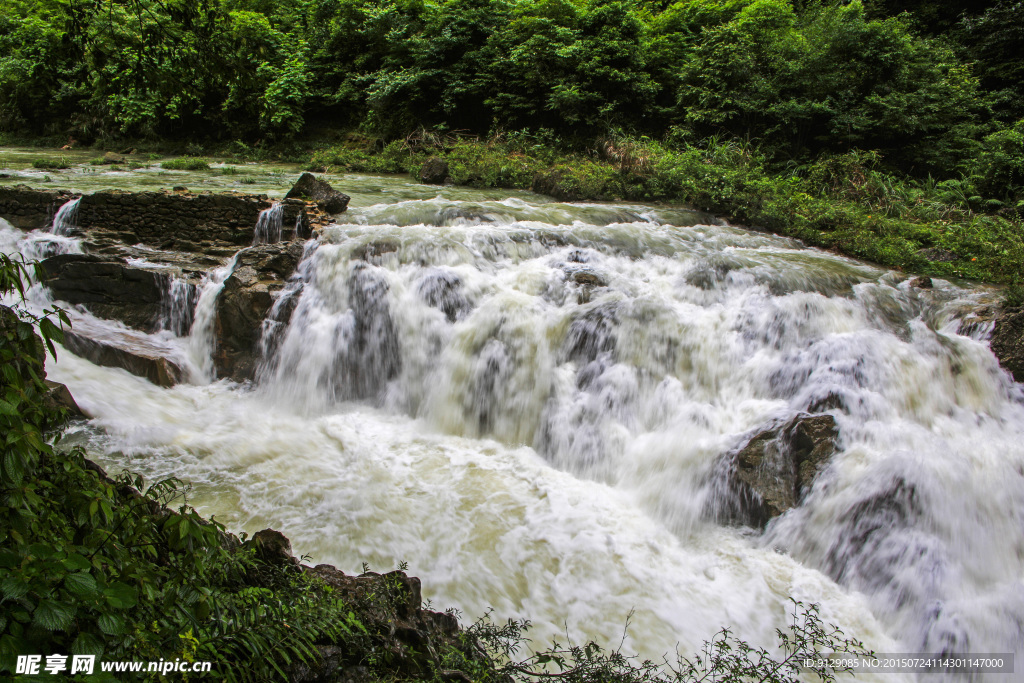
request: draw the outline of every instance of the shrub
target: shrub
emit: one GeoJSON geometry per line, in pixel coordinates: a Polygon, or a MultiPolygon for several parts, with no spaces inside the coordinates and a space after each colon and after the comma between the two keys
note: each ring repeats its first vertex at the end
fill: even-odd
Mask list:
{"type": "Polygon", "coordinates": [[[33,160],[32,165],[34,168],[48,170],[57,170],[70,168],[70,164],[65,157],[61,156],[56,159],[40,158],[33,160]]]}
{"type": "Polygon", "coordinates": [[[208,170],[210,169],[208,161],[204,158],[192,157],[179,157],[161,163],[161,168],[169,170],[180,170],[191,171],[208,170]]]}

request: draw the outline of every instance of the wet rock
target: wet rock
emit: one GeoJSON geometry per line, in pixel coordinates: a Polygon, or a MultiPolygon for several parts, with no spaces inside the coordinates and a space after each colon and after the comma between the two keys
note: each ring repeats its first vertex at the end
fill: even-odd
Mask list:
{"type": "Polygon", "coordinates": [[[916,277],[910,280],[909,286],[914,288],[929,289],[933,288],[933,284],[931,278],[926,276],[919,276],[921,277],[916,277]]]}
{"type": "Polygon", "coordinates": [[[1024,307],[1006,309],[996,319],[990,340],[990,347],[1003,368],[1010,372],[1016,382],[1024,382],[1024,307]]]}
{"type": "Polygon", "coordinates": [[[44,399],[44,404],[49,408],[53,410],[63,410],[69,418],[82,418],[86,416],[77,404],[70,391],[66,385],[49,380],[44,380],[48,390],[44,399]]]}
{"type": "Polygon", "coordinates": [[[165,274],[131,266],[119,259],[85,254],[62,254],[45,259],[42,263],[46,276],[44,283],[51,291],[56,299],[72,304],[81,305],[99,317],[120,320],[130,327],[149,332],[155,329],[169,280],[165,274]]]}
{"type": "Polygon", "coordinates": [[[398,336],[390,312],[388,297],[389,285],[378,269],[358,261],[353,267],[347,283],[354,324],[346,343],[339,350],[333,375],[335,383],[335,395],[341,398],[375,398],[379,396],[388,382],[400,373],[402,363],[398,336]]]}
{"type": "Polygon", "coordinates": [[[578,316],[571,322],[563,348],[563,356],[568,360],[573,360],[582,365],[594,361],[599,355],[615,352],[615,327],[619,321],[614,306],[602,305],[591,309],[578,316]]]}
{"type": "Polygon", "coordinates": [[[123,164],[126,160],[124,155],[109,151],[104,154],[103,159],[103,164],[123,164]]]}
{"type": "Polygon", "coordinates": [[[580,285],[588,287],[603,287],[608,285],[607,281],[600,275],[594,271],[587,269],[582,269],[571,272],[570,279],[580,285]]]}
{"type": "Polygon", "coordinates": [[[50,225],[55,214],[59,207],[76,196],[68,191],[44,190],[37,190],[24,185],[16,185],[12,187],[0,187],[0,217],[8,221],[12,226],[24,230],[42,229],[50,225]]]}
{"type": "Polygon", "coordinates": [[[462,292],[462,281],[456,274],[438,269],[433,269],[426,273],[417,286],[417,292],[423,301],[432,307],[444,312],[449,322],[454,322],[462,317],[471,309],[471,305],[462,292]]]}
{"type": "MultiPolygon", "coordinates": [[[[882,490],[872,493],[855,504],[845,512],[841,521],[843,532],[830,547],[825,558],[825,571],[838,582],[848,586],[852,571],[863,574],[865,569],[873,568],[878,571],[869,571],[868,578],[873,582],[881,580],[887,583],[892,580],[894,571],[898,571],[900,563],[892,563],[882,558],[891,558],[892,552],[879,553],[879,546],[888,542],[895,530],[905,529],[914,525],[922,511],[917,486],[898,476],[882,490]]],[[[902,550],[906,550],[906,544],[901,542],[902,550]]]]}
{"type": "Polygon", "coordinates": [[[749,439],[742,447],[721,461],[721,465],[714,475],[719,481],[712,486],[717,489],[711,499],[708,512],[722,522],[746,524],[755,527],[762,527],[771,519],[798,505],[809,490],[818,473],[835,453],[838,431],[834,418],[829,415],[802,415],[783,423],[770,426],[749,439]]]}
{"type": "Polygon", "coordinates": [[[422,165],[418,174],[419,180],[424,183],[431,184],[444,184],[449,175],[449,166],[447,161],[438,157],[431,157],[422,165]]]}
{"type": "Polygon", "coordinates": [[[272,529],[265,529],[255,533],[251,539],[244,544],[247,547],[253,547],[258,558],[264,562],[273,565],[298,566],[299,562],[292,555],[290,540],[280,532],[272,529]]]}
{"type": "Polygon", "coordinates": [[[346,195],[333,189],[330,184],[323,180],[317,178],[308,172],[302,174],[286,195],[285,199],[298,198],[315,202],[322,210],[329,214],[341,213],[346,210],[350,198],[346,195]]]}
{"type": "Polygon", "coordinates": [[[235,270],[224,282],[224,286],[217,300],[214,327],[216,346],[213,358],[218,377],[227,377],[237,381],[253,380],[259,359],[258,351],[262,325],[274,305],[276,293],[282,289],[288,277],[294,272],[303,252],[303,246],[296,242],[256,245],[239,252],[235,270]]]}
{"type": "Polygon", "coordinates": [[[97,365],[124,369],[159,386],[169,387],[181,381],[184,376],[183,370],[163,355],[160,350],[141,347],[137,340],[123,342],[115,340],[91,338],[73,331],[65,331],[64,345],[67,350],[97,365]]]}

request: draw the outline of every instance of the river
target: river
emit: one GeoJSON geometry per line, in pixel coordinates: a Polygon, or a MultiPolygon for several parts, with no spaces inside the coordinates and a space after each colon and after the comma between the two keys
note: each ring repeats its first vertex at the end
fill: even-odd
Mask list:
{"type": "MultiPolygon", "coordinates": [[[[61,352],[49,376],[66,384],[91,419],[69,435],[109,470],[132,469],[152,479],[175,476],[192,484],[191,504],[237,532],[273,527],[288,535],[296,552],[351,572],[408,564],[436,608],[456,607],[469,621],[493,607],[495,618],[528,617],[537,647],[556,637],[618,645],[628,622],[623,649],[654,658],[673,651],[691,652],[723,626],[755,644],[772,648],[792,609],[790,598],[821,604],[822,617],[879,652],[1018,653],[1024,641],[1024,392],[999,367],[986,342],[991,325],[971,315],[995,296],[987,287],[935,280],[931,289],[913,287],[904,275],[671,207],[560,203],[530,193],[427,187],[399,177],[337,176],[330,182],[353,197],[349,210],[309,246],[289,288],[299,303],[253,385],[206,380],[210,296],[199,302],[190,336],[161,331],[154,340],[191,364],[193,381],[167,389],[61,352]],[[801,505],[759,529],[717,523],[706,514],[715,494],[715,465],[766,424],[812,410],[835,417],[840,447],[801,505]]],[[[0,221],[3,248],[31,253],[29,241],[0,221]]]]}

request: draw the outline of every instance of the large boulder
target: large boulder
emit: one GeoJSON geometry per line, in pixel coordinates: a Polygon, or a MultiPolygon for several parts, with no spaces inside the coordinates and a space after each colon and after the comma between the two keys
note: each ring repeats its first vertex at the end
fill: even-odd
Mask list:
{"type": "Polygon", "coordinates": [[[421,182],[429,184],[444,184],[449,178],[449,165],[447,161],[438,157],[431,157],[424,162],[419,171],[418,176],[421,182]]]}
{"type": "Polygon", "coordinates": [[[148,332],[154,330],[160,317],[161,307],[169,287],[169,279],[166,274],[128,265],[123,259],[85,254],[62,254],[45,259],[42,263],[46,276],[45,282],[55,298],[70,304],[80,304],[99,317],[120,320],[130,327],[148,332]]]}
{"type": "Polygon", "coordinates": [[[1004,369],[1010,372],[1016,382],[1024,382],[1024,307],[1006,309],[996,320],[990,340],[990,347],[1004,369]]]}
{"type": "Polygon", "coordinates": [[[720,521],[762,527],[771,519],[798,505],[811,487],[815,478],[835,453],[838,431],[835,419],[830,415],[800,415],[790,420],[768,426],[750,438],[738,449],[724,458],[716,472],[715,493],[710,501],[709,512],[720,521]]]}
{"type": "Polygon", "coordinates": [[[318,178],[307,172],[302,174],[286,195],[286,199],[296,198],[315,202],[325,213],[332,214],[344,212],[349,202],[350,197],[333,189],[330,184],[323,180],[318,178]]]}
{"type": "Polygon", "coordinates": [[[164,350],[150,347],[143,339],[118,339],[90,337],[73,331],[64,331],[64,345],[67,350],[97,365],[124,369],[131,373],[144,378],[159,386],[169,387],[183,380],[185,373],[180,367],[167,357],[164,350]]]}
{"type": "MultiPolygon", "coordinates": [[[[259,346],[263,323],[275,303],[275,294],[281,290],[301,259],[304,246],[296,242],[256,245],[239,252],[235,269],[227,279],[217,300],[214,328],[216,348],[213,358],[218,377],[226,377],[239,381],[254,379],[259,357],[259,346]]],[[[291,315],[289,310],[282,317],[291,315]]]]}

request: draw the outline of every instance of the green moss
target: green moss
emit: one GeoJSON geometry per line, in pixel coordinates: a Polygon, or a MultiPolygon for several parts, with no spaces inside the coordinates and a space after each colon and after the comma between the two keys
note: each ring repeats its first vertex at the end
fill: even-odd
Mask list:
{"type": "Polygon", "coordinates": [[[209,164],[207,160],[203,158],[193,157],[181,157],[165,161],[160,164],[161,168],[169,170],[184,170],[189,171],[210,170],[209,164]]]}

